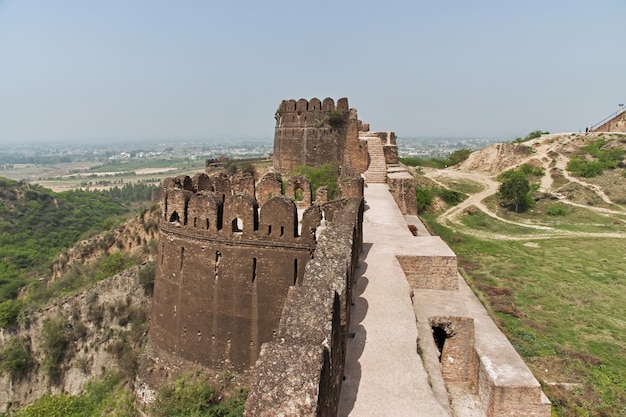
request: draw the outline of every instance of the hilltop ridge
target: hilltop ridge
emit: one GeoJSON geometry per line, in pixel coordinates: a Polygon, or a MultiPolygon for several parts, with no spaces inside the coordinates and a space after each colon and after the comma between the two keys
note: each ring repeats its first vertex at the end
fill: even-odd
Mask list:
{"type": "MultiPolygon", "coordinates": [[[[593,164],[599,159],[590,154],[599,145],[599,149],[612,151],[616,155],[626,155],[626,135],[620,134],[592,133],[586,134],[567,133],[545,135],[529,141],[518,143],[502,143],[490,145],[479,151],[473,152],[467,159],[456,166],[441,170],[426,169],[424,175],[439,185],[447,188],[450,181],[469,181],[480,187],[480,191],[469,195],[467,199],[443,212],[438,219],[439,223],[462,225],[461,217],[474,207],[495,219],[527,228],[536,235],[538,229],[549,235],[562,235],[574,232],[558,230],[539,219],[522,221],[504,218],[504,214],[484,203],[497,194],[499,185],[498,176],[506,171],[527,164],[544,172],[541,176],[532,178],[535,185],[533,195],[536,200],[557,200],[567,205],[580,207],[606,214],[626,214],[626,172],[623,160],[612,163],[613,167],[604,169],[597,175],[587,178],[568,171],[568,164],[573,160],[583,160],[593,164]]],[[[610,231],[605,230],[600,236],[612,237],[625,235],[623,230],[610,231]]],[[[504,234],[494,233],[489,236],[503,239],[511,239],[504,234]]],[[[625,220],[618,217],[615,221],[623,225],[625,220]]],[[[473,230],[470,233],[481,234],[481,231],[473,230]]],[[[586,235],[598,236],[598,231],[586,235]]],[[[581,236],[586,233],[576,232],[581,236]]]]}

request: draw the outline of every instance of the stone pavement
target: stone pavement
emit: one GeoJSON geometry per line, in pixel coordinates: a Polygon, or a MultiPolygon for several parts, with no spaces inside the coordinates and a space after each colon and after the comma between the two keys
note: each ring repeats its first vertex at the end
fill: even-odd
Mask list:
{"type": "Polygon", "coordinates": [[[411,301],[411,290],[395,254],[404,246],[411,245],[413,237],[386,184],[369,184],[365,189],[365,210],[363,224],[363,253],[361,257],[358,277],[353,289],[353,306],[350,329],[354,334],[354,338],[348,340],[344,381],[342,389],[338,417],[352,416],[365,417],[371,416],[394,417],[413,416],[435,417],[451,415],[438,401],[431,388],[421,359],[417,352],[417,329],[415,315],[411,301]]]}

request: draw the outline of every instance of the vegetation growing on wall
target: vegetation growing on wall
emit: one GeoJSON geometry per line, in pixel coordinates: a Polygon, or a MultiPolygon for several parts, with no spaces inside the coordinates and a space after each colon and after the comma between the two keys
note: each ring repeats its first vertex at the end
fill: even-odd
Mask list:
{"type": "Polygon", "coordinates": [[[343,127],[345,122],[344,116],[344,112],[343,112],[339,110],[333,110],[329,112],[328,117],[328,122],[331,127],[335,129],[338,129],[343,127]]]}
{"type": "Polygon", "coordinates": [[[310,182],[314,200],[315,198],[317,189],[321,186],[327,187],[328,191],[328,198],[331,200],[337,198],[339,194],[338,175],[338,171],[336,167],[328,163],[327,163],[319,167],[313,167],[302,165],[295,168],[294,173],[305,176],[310,182]]]}

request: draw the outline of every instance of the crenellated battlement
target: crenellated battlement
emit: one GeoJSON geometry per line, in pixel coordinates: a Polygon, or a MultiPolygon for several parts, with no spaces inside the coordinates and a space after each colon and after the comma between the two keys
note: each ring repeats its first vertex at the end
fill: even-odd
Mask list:
{"type": "Polygon", "coordinates": [[[356,110],[349,108],[347,97],[337,100],[337,106],[332,98],[326,98],[322,101],[316,98],[308,100],[302,98],[298,100],[283,100],[279,106],[275,114],[276,122],[276,128],[301,127],[332,130],[334,128],[328,117],[331,112],[338,112],[344,116],[344,123],[348,120],[358,120],[356,110]]]}
{"type": "Polygon", "coordinates": [[[282,195],[281,176],[274,174],[268,174],[256,185],[251,174],[236,175],[231,178],[223,173],[213,177],[200,173],[191,178],[187,176],[165,179],[162,193],[163,205],[161,228],[168,233],[174,233],[196,239],[204,239],[216,241],[234,240],[240,242],[267,244],[277,240],[281,245],[289,242],[295,245],[310,248],[315,245],[315,232],[319,224],[315,208],[311,206],[311,183],[303,176],[290,177],[287,182],[286,195],[282,195]],[[297,203],[302,203],[302,207],[308,207],[303,214],[301,231],[298,225],[297,203]],[[257,190],[261,200],[261,207],[255,197],[257,190]],[[302,200],[296,203],[296,194],[302,195],[302,200]]]}
{"type": "Polygon", "coordinates": [[[163,202],[148,345],[148,366],[142,365],[141,378],[153,389],[183,369],[202,366],[218,373],[229,369],[251,382],[245,415],[259,417],[282,415],[332,416],[349,411],[356,415],[382,398],[386,407],[397,401],[399,391],[408,400],[389,413],[427,415],[466,405],[489,416],[548,416],[551,408],[539,385],[501,333],[471,298],[471,292],[456,270],[456,257],[431,236],[417,238],[406,229],[407,218],[416,213],[413,177],[389,166],[397,163],[396,138],[394,132],[369,132],[369,126],[360,122],[346,99],[283,100],[277,109],[274,148],[274,171],[257,181],[250,173],[181,176],[164,180],[162,190],[163,202]],[[310,180],[298,175],[283,179],[280,173],[291,173],[298,165],[319,166],[328,162],[341,169],[340,200],[329,201],[320,186],[313,204],[310,180]],[[366,206],[363,172],[382,173],[388,186],[368,186],[366,206]],[[445,347],[430,336],[435,330],[445,332],[445,347]],[[394,210],[389,190],[401,209],[394,210]],[[458,402],[451,395],[463,395],[458,402]],[[304,210],[299,223],[298,209],[304,210]]]}
{"type": "Polygon", "coordinates": [[[302,98],[298,100],[282,100],[275,114],[276,124],[274,146],[274,166],[279,172],[286,173],[292,172],[298,165],[320,166],[326,163],[330,163],[337,166],[349,166],[362,173],[367,167],[367,144],[358,142],[358,131],[369,128],[359,120],[356,109],[350,109],[347,98],[341,98],[336,102],[331,98],[326,98],[322,101],[316,98],[308,100],[302,98]]]}

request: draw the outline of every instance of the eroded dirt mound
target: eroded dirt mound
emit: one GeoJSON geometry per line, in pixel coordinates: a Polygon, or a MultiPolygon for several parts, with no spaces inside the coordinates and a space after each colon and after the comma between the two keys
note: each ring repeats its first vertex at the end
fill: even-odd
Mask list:
{"type": "Polygon", "coordinates": [[[517,165],[521,161],[527,159],[535,153],[533,146],[525,143],[520,144],[508,143],[501,143],[491,145],[479,151],[473,152],[468,158],[459,165],[459,169],[469,171],[476,171],[496,175],[512,166],[517,165]]]}

